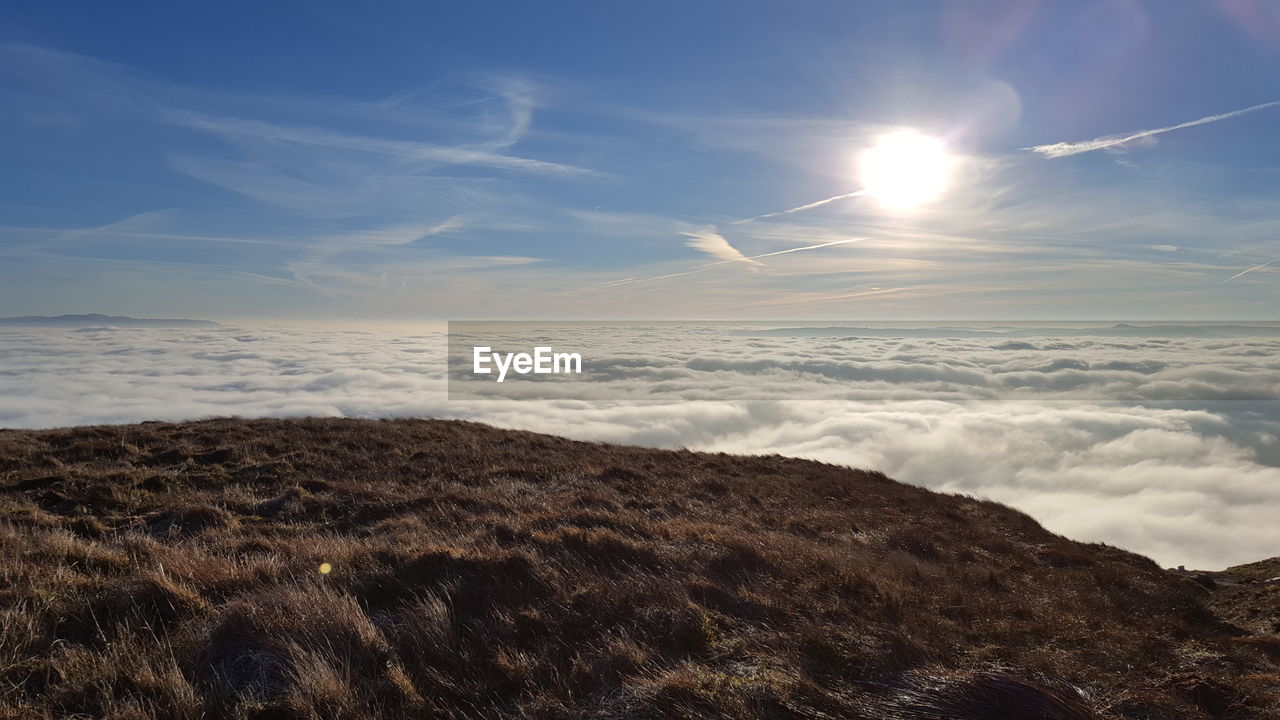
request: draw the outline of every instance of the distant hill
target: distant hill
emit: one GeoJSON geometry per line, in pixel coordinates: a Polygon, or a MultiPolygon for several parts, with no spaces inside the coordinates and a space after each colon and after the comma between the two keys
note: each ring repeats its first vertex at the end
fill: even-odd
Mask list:
{"type": "Polygon", "coordinates": [[[55,316],[27,316],[0,318],[0,327],[96,327],[100,326],[142,328],[148,327],[157,328],[205,328],[220,327],[219,323],[203,320],[181,319],[151,319],[95,314],[70,314],[55,316]]]}
{"type": "Polygon", "coordinates": [[[1280,325],[1259,323],[1253,324],[1160,324],[1140,325],[1125,323],[1117,323],[1106,327],[994,327],[989,329],[956,327],[903,327],[899,328],[839,326],[815,327],[788,327],[734,330],[727,333],[734,336],[774,337],[910,338],[1017,338],[1072,337],[1159,338],[1183,338],[1194,339],[1266,337],[1280,336],[1280,325]]]}
{"type": "MultiPolygon", "coordinates": [[[[1245,627],[1215,615],[1213,578],[1165,570],[1146,558],[1107,545],[1078,543],[1047,531],[1028,516],[995,502],[932,492],[870,472],[775,456],[754,457],[610,446],[452,421],[226,420],[0,433],[0,716],[142,718],[740,719],[943,720],[1263,720],[1280,718],[1277,628],[1245,627]]],[[[1234,569],[1233,577],[1259,588],[1269,583],[1274,563],[1234,569]]],[[[1232,616],[1253,617],[1243,594],[1230,603],[1232,616]]]]}

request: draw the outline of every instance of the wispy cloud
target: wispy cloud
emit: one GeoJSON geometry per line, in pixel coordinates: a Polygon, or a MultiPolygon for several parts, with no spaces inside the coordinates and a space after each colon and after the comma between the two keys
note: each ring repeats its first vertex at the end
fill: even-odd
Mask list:
{"type": "Polygon", "coordinates": [[[317,128],[284,126],[261,121],[229,117],[220,117],[187,111],[170,110],[161,117],[172,124],[223,136],[236,136],[336,149],[360,151],[409,160],[430,161],[453,165],[467,165],[543,175],[582,176],[598,175],[596,171],[574,166],[515,156],[464,146],[450,146],[421,142],[341,134],[317,128]]]}
{"type": "MultiPolygon", "coordinates": [[[[758,260],[764,258],[863,241],[868,238],[860,237],[840,240],[764,253],[745,257],[739,250],[729,247],[736,256],[697,266],[690,270],[642,278],[633,277],[608,282],[573,291],[579,292],[668,279],[702,273],[723,265],[739,262],[746,262],[755,265],[761,265],[758,260]]],[[[690,246],[694,246],[691,240],[690,246]]]]}
{"type": "Polygon", "coordinates": [[[538,87],[522,77],[503,77],[496,80],[494,89],[505,101],[509,117],[510,124],[504,136],[488,145],[489,149],[498,150],[507,148],[516,143],[531,128],[534,112],[537,106],[538,87]]]}
{"type": "Polygon", "coordinates": [[[115,221],[97,226],[71,229],[59,232],[41,243],[48,249],[53,245],[84,240],[91,240],[96,237],[125,236],[130,237],[146,232],[154,232],[157,228],[165,226],[176,214],[172,208],[136,213],[115,221]]]}
{"type": "Polygon", "coordinates": [[[365,245],[384,246],[406,245],[426,237],[443,234],[467,226],[467,220],[462,216],[452,216],[441,222],[432,224],[417,224],[342,234],[327,238],[324,244],[331,250],[339,251],[365,245]]]}
{"type": "Polygon", "coordinates": [[[733,247],[726,239],[712,228],[697,231],[680,233],[690,239],[686,242],[687,246],[708,254],[725,262],[750,262],[754,264],[760,264],[745,256],[738,249],[733,247]]]}
{"type": "Polygon", "coordinates": [[[352,273],[348,271],[338,273],[330,260],[353,250],[366,250],[407,246],[424,238],[448,233],[466,227],[467,219],[461,216],[454,216],[433,224],[413,224],[334,235],[319,239],[310,248],[304,259],[287,263],[287,269],[297,281],[324,294],[332,294],[332,289],[325,286],[319,279],[325,277],[349,277],[352,273]]]}
{"type": "Polygon", "coordinates": [[[297,287],[307,286],[307,283],[292,279],[244,271],[234,270],[229,271],[235,275],[254,279],[269,284],[297,287]]]}
{"type": "Polygon", "coordinates": [[[1038,153],[1048,158],[1060,158],[1123,145],[1127,143],[1173,131],[1207,124],[1237,117],[1263,109],[1280,106],[1280,101],[1273,101],[1226,113],[1204,117],[1199,119],[1171,126],[1153,129],[1135,131],[1127,134],[1106,136],[1084,141],[1071,143],[1065,142],[1033,146],[1025,149],[1038,153]]]}
{"type": "Polygon", "coordinates": [[[240,257],[242,252],[262,251],[269,252],[297,248],[297,242],[281,239],[193,234],[173,230],[183,222],[180,213],[172,208],[137,213],[105,224],[89,227],[67,228],[0,226],[0,254],[11,257],[70,259],[122,260],[132,258],[140,262],[169,260],[184,261],[203,256],[211,264],[230,264],[232,256],[240,257]],[[214,250],[218,246],[227,246],[219,250],[214,250]]]}

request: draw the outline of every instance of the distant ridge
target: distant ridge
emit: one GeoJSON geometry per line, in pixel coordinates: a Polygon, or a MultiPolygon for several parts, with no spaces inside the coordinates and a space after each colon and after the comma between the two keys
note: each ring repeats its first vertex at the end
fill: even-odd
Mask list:
{"type": "Polygon", "coordinates": [[[207,320],[134,318],[125,316],[111,316],[100,314],[68,314],[55,316],[27,316],[0,318],[0,326],[9,327],[90,327],[97,326],[175,328],[205,328],[220,327],[219,323],[207,320]]]}
{"type": "Polygon", "coordinates": [[[1179,324],[1141,325],[1126,323],[1119,323],[1106,327],[1006,327],[987,329],[945,326],[918,328],[914,327],[882,328],[843,326],[811,327],[785,327],[765,329],[730,330],[729,335],[759,337],[917,338],[1016,338],[1052,337],[1175,338],[1192,338],[1211,339],[1257,337],[1272,337],[1280,335],[1280,327],[1266,324],[1179,324]]]}

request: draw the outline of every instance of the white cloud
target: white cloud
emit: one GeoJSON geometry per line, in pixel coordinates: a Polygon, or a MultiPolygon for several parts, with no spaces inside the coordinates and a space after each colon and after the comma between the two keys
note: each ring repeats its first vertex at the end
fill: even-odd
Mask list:
{"type": "Polygon", "coordinates": [[[731,245],[725,238],[712,227],[694,231],[680,233],[690,239],[685,243],[689,247],[705,253],[724,262],[748,262],[754,264],[760,264],[743,255],[739,250],[731,245]]]}

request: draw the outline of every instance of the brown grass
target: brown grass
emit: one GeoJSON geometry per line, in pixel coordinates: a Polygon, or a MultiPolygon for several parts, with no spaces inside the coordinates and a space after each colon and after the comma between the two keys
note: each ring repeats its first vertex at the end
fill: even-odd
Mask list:
{"type": "Polygon", "coordinates": [[[45,718],[830,718],[880,720],[1278,718],[1280,690],[1274,643],[1219,621],[1207,606],[1211,592],[1124,550],[1067,541],[1007,506],[905,486],[873,473],[778,457],[745,457],[608,446],[446,421],[215,420],[47,431],[0,431],[0,717],[45,718]]]}

